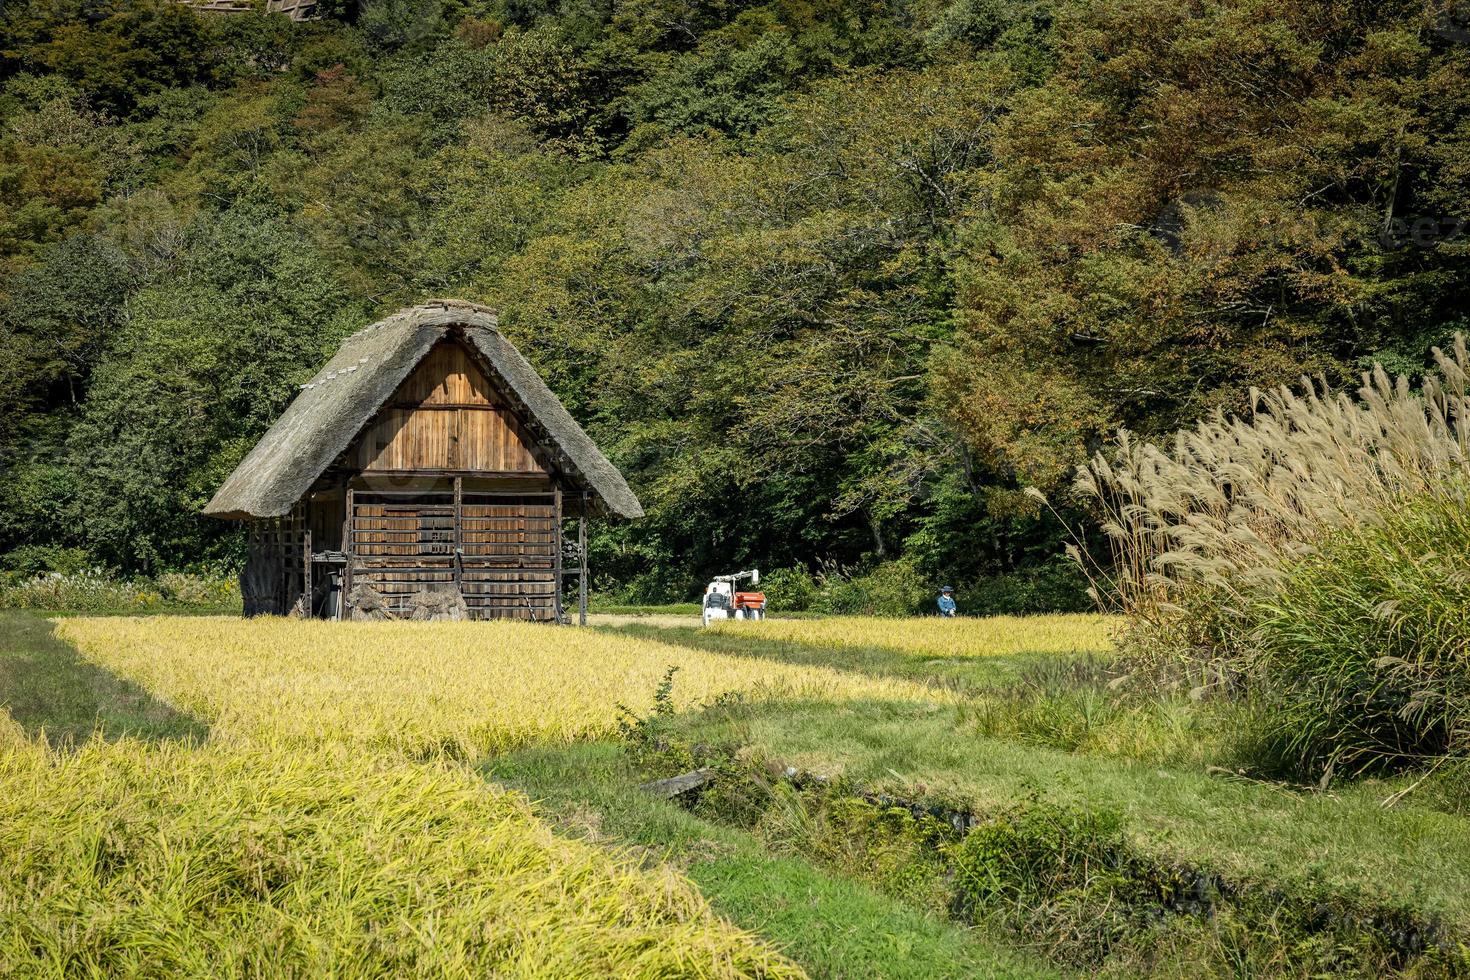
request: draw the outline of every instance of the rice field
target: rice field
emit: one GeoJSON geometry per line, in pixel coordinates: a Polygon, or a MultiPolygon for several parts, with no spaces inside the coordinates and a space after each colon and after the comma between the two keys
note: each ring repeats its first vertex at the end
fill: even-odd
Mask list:
{"type": "Polygon", "coordinates": [[[932,702],[941,696],[926,686],[895,679],[868,678],[818,666],[800,666],[660,644],[638,638],[520,623],[338,623],[276,619],[154,617],[66,619],[57,630],[94,662],[145,687],[157,697],[210,723],[214,740],[300,744],[346,743],[427,756],[471,758],[534,742],[566,742],[615,732],[620,703],[638,714],[647,711],[668,665],[678,666],[673,699],[681,710],[733,691],[755,698],[786,696],[838,701],[857,698],[932,702]]]}
{"type": "MultiPolygon", "coordinates": [[[[1220,779],[1206,770],[1216,748],[1151,755],[1117,746],[1194,744],[1215,730],[1191,709],[1171,721],[1159,708],[1112,705],[1072,657],[1110,651],[1117,620],[1093,614],[956,620],[841,618],[719,623],[710,630],[580,630],[525,623],[316,622],[273,618],[73,618],[54,621],[67,658],[116,680],[115,709],[138,721],[169,705],[204,724],[116,742],[45,740],[34,711],[8,718],[0,696],[0,976],[248,976],[765,977],[890,975],[886,951],[857,967],[825,970],[825,954],[854,924],[808,889],[771,882],[768,861],[806,855],[820,815],[774,806],[745,841],[747,857],[727,860],[729,840],[637,789],[649,777],[624,744],[571,745],[615,736],[624,711],[647,716],[669,665],[676,666],[672,706],[691,715],[658,730],[689,746],[730,746],[814,772],[840,772],[887,793],[928,793],[998,813],[1036,788],[1078,787],[1124,816],[1149,857],[1290,884],[1306,897],[1330,842],[1338,892],[1448,921],[1455,876],[1428,873],[1423,855],[1455,854],[1457,817],[1422,810],[1386,811],[1374,797],[1341,817],[1342,801],[1220,779]],[[1058,688],[937,686],[934,679],[1033,664],[1059,665],[1058,688]],[[1393,875],[1430,880],[1429,898],[1397,881],[1369,894],[1364,885],[1393,875]],[[735,692],[750,704],[700,715],[698,708],[735,692]],[[700,880],[718,915],[684,875],[700,880]]],[[[867,883],[869,854],[834,872],[867,883]]],[[[1008,950],[1015,937],[988,933],[965,941],[1008,950]]],[[[935,871],[922,862],[893,872],[901,884],[935,871]]],[[[1002,975],[1034,973],[1009,961],[1002,975]]],[[[78,671],[73,688],[97,687],[78,671]]]]}
{"type": "Polygon", "coordinates": [[[879,647],[921,657],[952,658],[993,657],[1020,654],[1074,654],[1106,652],[1113,648],[1113,635],[1121,624],[1121,618],[1094,614],[1047,615],[970,618],[912,617],[908,618],[834,617],[815,619],[768,619],[760,622],[736,620],[716,621],[709,626],[711,631],[832,648],[879,647]]]}
{"type": "Polygon", "coordinates": [[[471,771],[451,764],[411,763],[365,752],[91,741],[73,752],[56,752],[6,729],[0,733],[0,975],[40,977],[103,976],[212,976],[799,977],[803,971],[762,942],[717,917],[689,883],[664,867],[647,870],[587,844],[554,836],[519,794],[495,789],[471,771]]]}

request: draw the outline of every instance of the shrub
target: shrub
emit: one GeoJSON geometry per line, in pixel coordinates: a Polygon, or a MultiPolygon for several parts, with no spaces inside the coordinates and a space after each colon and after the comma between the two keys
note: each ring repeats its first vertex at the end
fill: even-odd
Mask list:
{"type": "Polygon", "coordinates": [[[57,572],[67,575],[80,573],[95,564],[91,557],[84,549],[47,545],[24,545],[13,550],[0,559],[0,567],[24,577],[32,577],[51,572],[57,572]]]}
{"type": "Polygon", "coordinates": [[[101,611],[121,609],[146,609],[160,605],[163,596],[147,582],[135,583],[118,579],[105,570],[91,569],[73,574],[51,573],[21,580],[0,589],[0,608],[22,608],[56,610],[101,611]]]}
{"type": "Polygon", "coordinates": [[[926,611],[936,591],[909,558],[879,564],[866,574],[852,575],[835,568],[826,569],[818,576],[822,594],[817,607],[819,611],[852,615],[903,616],[926,611]]]}
{"type": "Polygon", "coordinates": [[[1448,492],[1425,496],[1390,512],[1380,523],[1339,531],[1325,540],[1316,552],[1294,563],[1269,593],[1246,607],[1252,683],[1263,692],[1272,709],[1262,713],[1266,746],[1279,764],[1300,777],[1396,768],[1430,757],[1470,755],[1470,510],[1464,495],[1448,492]]]}
{"type": "Polygon", "coordinates": [[[20,577],[0,586],[0,608],[21,608],[91,612],[148,610],[167,602],[177,605],[220,606],[237,603],[240,599],[237,582],[231,577],[190,573],[166,573],[154,581],[146,579],[126,580],[103,568],[87,568],[71,572],[56,571],[20,577]]]}
{"type": "Polygon", "coordinates": [[[1051,613],[1071,613],[1092,611],[1096,604],[1088,592],[1089,584],[1085,574],[1076,562],[1061,558],[1040,566],[983,579],[961,588],[962,610],[965,614],[981,616],[1051,613]]]}
{"type": "Polygon", "coordinates": [[[802,612],[812,610],[822,599],[818,583],[805,568],[798,566],[785,569],[777,569],[763,576],[761,588],[767,594],[768,610],[772,612],[802,612]]]}
{"type": "Polygon", "coordinates": [[[178,572],[170,572],[157,577],[156,586],[163,597],[171,602],[182,604],[211,605],[223,605],[240,601],[238,582],[233,576],[220,576],[178,572]]]}
{"type": "MultiPolygon", "coordinates": [[[[914,563],[907,559],[879,564],[870,571],[858,574],[829,564],[815,577],[802,567],[778,569],[762,576],[762,588],[768,596],[768,609],[773,612],[797,612],[812,611],[839,614],[902,616],[933,612],[937,586],[919,572],[914,563]]],[[[1087,577],[1075,562],[1061,558],[1045,565],[958,586],[958,594],[963,614],[980,616],[1092,611],[1095,604],[1089,593],[1087,577]]]]}

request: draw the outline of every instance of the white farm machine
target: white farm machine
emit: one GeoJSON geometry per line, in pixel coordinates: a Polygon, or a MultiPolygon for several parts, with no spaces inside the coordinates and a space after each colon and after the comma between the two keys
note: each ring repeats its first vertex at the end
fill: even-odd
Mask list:
{"type": "Polygon", "coordinates": [[[736,586],[747,578],[752,587],[759,586],[760,576],[758,569],[726,575],[715,576],[707,586],[702,605],[702,622],[705,627],[713,620],[738,619],[763,619],[766,600],[764,593],[755,591],[739,591],[736,586]]]}

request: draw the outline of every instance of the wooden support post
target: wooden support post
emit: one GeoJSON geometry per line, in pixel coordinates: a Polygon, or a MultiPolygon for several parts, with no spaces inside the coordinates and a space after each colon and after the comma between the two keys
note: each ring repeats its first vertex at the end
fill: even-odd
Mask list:
{"type": "Polygon", "coordinates": [[[304,614],[306,618],[312,618],[314,614],[313,602],[312,573],[313,569],[312,544],[312,532],[309,525],[302,530],[304,614]]]}
{"type": "Polygon", "coordinates": [[[342,593],[339,599],[339,607],[343,609],[344,617],[347,598],[353,588],[353,568],[355,561],[355,546],[354,537],[355,511],[354,490],[349,485],[345,494],[345,510],[343,544],[342,548],[345,558],[342,582],[342,593]]]}
{"type": "Polygon", "coordinates": [[[579,624],[583,626],[587,625],[588,599],[587,590],[588,580],[587,530],[586,526],[587,520],[588,494],[583,490],[581,497],[581,508],[579,516],[579,624]]]}
{"type": "Polygon", "coordinates": [[[284,616],[289,612],[291,577],[286,539],[286,518],[278,517],[272,520],[272,560],[275,566],[274,614],[284,616]]]}
{"type": "Polygon", "coordinates": [[[461,476],[455,476],[453,483],[453,546],[454,568],[454,583],[456,591],[463,595],[463,553],[462,540],[463,489],[461,476]]]}
{"type": "Polygon", "coordinates": [[[559,626],[562,622],[563,568],[562,545],[562,522],[563,516],[562,493],[559,483],[554,490],[552,523],[555,531],[553,538],[553,579],[554,583],[553,606],[555,621],[559,626]]]}

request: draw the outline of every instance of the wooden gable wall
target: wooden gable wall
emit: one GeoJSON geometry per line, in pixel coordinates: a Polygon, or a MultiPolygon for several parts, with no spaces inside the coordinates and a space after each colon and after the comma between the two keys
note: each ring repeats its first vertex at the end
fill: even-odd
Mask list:
{"type": "Polygon", "coordinates": [[[435,471],[544,474],[548,471],[531,437],[460,342],[448,340],[436,345],[389,399],[349,453],[352,466],[361,472],[435,471]]]}

